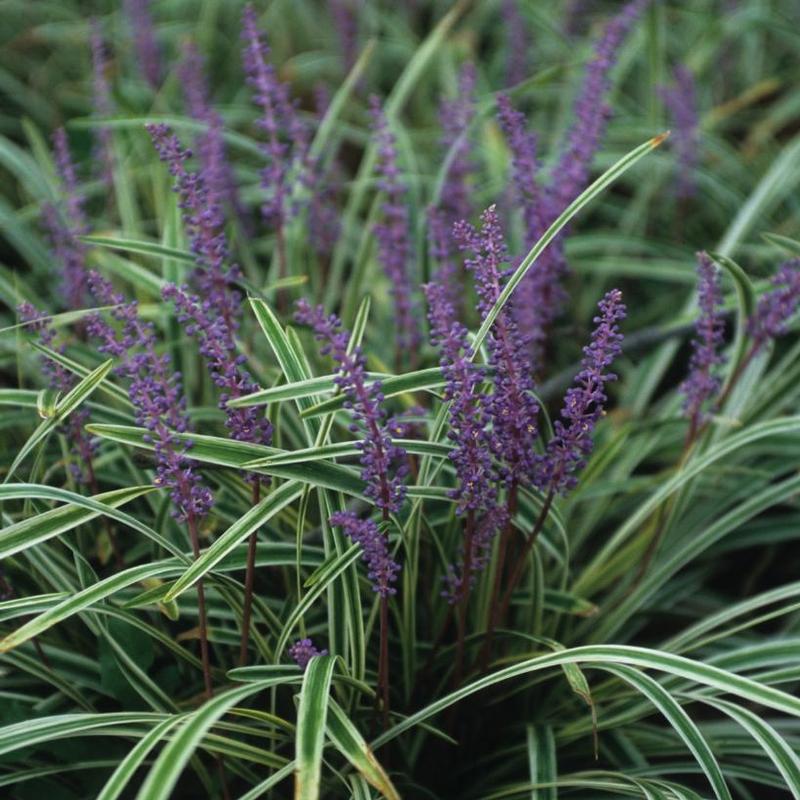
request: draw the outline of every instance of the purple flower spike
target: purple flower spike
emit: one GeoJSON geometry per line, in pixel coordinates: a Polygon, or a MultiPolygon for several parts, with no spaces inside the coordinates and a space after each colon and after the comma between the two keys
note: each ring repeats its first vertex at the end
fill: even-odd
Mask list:
{"type": "Polygon", "coordinates": [[[194,119],[206,126],[205,130],[197,136],[196,150],[206,182],[211,202],[220,208],[224,208],[226,203],[233,209],[239,218],[244,218],[244,211],[238,198],[232,172],[227,159],[223,135],[224,129],[222,117],[212,106],[209,100],[209,92],[205,76],[204,60],[193,43],[187,42],[184,47],[183,58],[178,70],[189,114],[194,119]]]}
{"type": "Polygon", "coordinates": [[[786,334],[789,322],[800,304],[800,258],[794,258],[782,264],[772,280],[773,289],[761,297],[754,313],[748,322],[748,331],[753,338],[753,351],[760,350],[770,340],[786,334]]]}
{"type": "Polygon", "coordinates": [[[505,86],[512,87],[522,82],[528,76],[528,64],[527,53],[530,45],[526,29],[525,21],[521,13],[517,0],[504,0],[501,12],[506,31],[506,48],[508,53],[505,86]]]}
{"type": "MultiPolygon", "coordinates": [[[[257,407],[233,408],[228,406],[228,401],[256,391],[258,387],[243,366],[246,357],[235,354],[235,345],[223,319],[211,302],[190,294],[186,287],[179,288],[169,283],[163,290],[163,296],[174,303],[178,312],[178,318],[187,334],[198,340],[200,353],[205,359],[213,381],[222,391],[219,401],[219,407],[226,412],[226,426],[235,440],[268,445],[272,439],[272,424],[257,407]]],[[[265,483],[267,479],[259,475],[259,480],[265,483]]]]}
{"type": "Polygon", "coordinates": [[[313,657],[324,655],[328,653],[327,649],[319,650],[315,647],[311,639],[307,638],[296,641],[289,649],[288,652],[290,656],[304,672],[308,664],[313,657]]]}
{"type": "MultiPolygon", "coordinates": [[[[536,137],[526,130],[526,117],[513,107],[508,95],[502,94],[497,97],[498,118],[510,149],[512,161],[512,175],[517,203],[521,206],[525,233],[525,249],[530,249],[542,235],[557,215],[553,212],[551,197],[536,181],[539,166],[536,155],[536,137]]],[[[531,343],[534,359],[541,358],[549,328],[567,296],[561,283],[568,269],[563,254],[563,239],[559,237],[541,254],[536,264],[526,275],[518,288],[518,322],[526,340],[531,343]]]]}
{"type": "Polygon", "coordinates": [[[695,84],[692,74],[686,67],[680,65],[674,69],[674,86],[661,88],[660,93],[672,119],[674,142],[678,160],[677,196],[683,200],[694,195],[696,190],[695,174],[698,158],[698,117],[695,84]]]}
{"type": "Polygon", "coordinates": [[[356,6],[358,0],[329,0],[329,8],[336,32],[340,42],[342,60],[345,72],[349,73],[358,58],[358,12],[356,6]]]}
{"type": "MultiPolygon", "coordinates": [[[[73,411],[66,420],[64,424],[74,461],[70,466],[70,471],[77,482],[87,484],[95,493],[97,490],[92,464],[92,460],[96,452],[96,445],[86,432],[84,426],[88,422],[90,414],[89,409],[84,406],[73,411]]],[[[45,319],[46,315],[26,301],[18,306],[18,311],[21,321],[29,323],[31,330],[38,332],[40,344],[59,353],[64,353],[64,346],[55,344],[56,333],[49,322],[45,319]]],[[[49,387],[63,393],[70,391],[76,383],[75,376],[55,360],[41,356],[42,370],[48,382],[49,387]]]]}
{"type": "Polygon", "coordinates": [[[554,422],[554,436],[548,444],[545,455],[540,461],[537,485],[544,491],[565,493],[577,484],[576,472],[583,468],[593,445],[593,433],[598,421],[603,414],[606,400],[605,384],[617,378],[608,368],[621,351],[622,336],[617,325],[626,315],[621,292],[615,289],[608,292],[599,304],[600,314],[594,318],[595,328],[589,345],[585,347],[581,370],[576,377],[574,386],[567,391],[560,419],[554,422]]]}
{"type": "Polygon", "coordinates": [[[229,338],[233,336],[238,327],[238,316],[241,300],[240,293],[229,288],[229,284],[236,281],[240,276],[239,267],[227,264],[229,256],[228,244],[224,231],[224,215],[215,195],[210,192],[204,174],[188,172],[185,161],[192,155],[165,124],[151,124],[146,126],[160,158],[167,166],[171,175],[175,178],[174,190],[179,196],[179,204],[192,251],[196,258],[197,269],[194,276],[201,294],[210,305],[223,318],[229,338]]]}
{"type": "MultiPolygon", "coordinates": [[[[493,392],[488,401],[487,409],[492,421],[491,450],[502,462],[501,476],[506,483],[528,485],[532,479],[535,462],[534,444],[538,435],[537,419],[539,408],[533,394],[532,367],[510,303],[506,303],[498,316],[486,341],[492,366],[495,372],[493,392]]],[[[465,262],[467,269],[473,273],[479,300],[478,307],[481,315],[484,319],[497,301],[508,273],[506,248],[495,205],[490,207],[481,215],[482,226],[479,232],[466,222],[457,223],[454,233],[461,249],[472,254],[465,262]]]]}
{"type": "Polygon", "coordinates": [[[87,297],[86,247],[76,237],[89,232],[83,208],[84,197],[78,186],[76,171],[71,159],[66,133],[63,128],[58,128],[53,135],[54,153],[56,168],[60,183],[60,188],[64,201],[62,214],[54,206],[48,203],[43,206],[43,219],[53,245],[57,261],[61,267],[61,279],[63,296],[68,308],[79,309],[84,307],[87,297]]]}
{"type": "Polygon", "coordinates": [[[330,516],[330,525],[341,527],[350,540],[362,546],[362,557],[368,568],[368,576],[372,583],[373,590],[383,598],[397,593],[393,585],[401,568],[389,555],[387,537],[382,533],[374,521],[367,519],[359,519],[357,515],[351,512],[337,512],[330,516]]]}
{"type": "Polygon", "coordinates": [[[455,467],[458,485],[448,493],[456,502],[456,514],[471,512],[466,525],[473,525],[469,569],[465,565],[465,554],[462,546],[458,563],[448,568],[444,595],[451,604],[457,603],[474,583],[477,573],[485,568],[494,536],[506,519],[497,506],[497,473],[493,463],[491,441],[487,428],[490,419],[480,387],[486,371],[471,361],[466,329],[455,317],[455,312],[446,288],[437,282],[425,286],[429,307],[429,317],[432,341],[440,350],[440,364],[446,380],[444,399],[449,401],[449,437],[454,446],[449,455],[455,467]]]}
{"type": "Polygon", "coordinates": [[[487,427],[489,419],[479,388],[486,372],[479,366],[471,362],[466,328],[455,317],[455,312],[444,287],[437,283],[430,283],[425,288],[429,306],[429,318],[432,342],[441,350],[440,363],[446,382],[443,398],[449,402],[450,438],[454,445],[449,455],[455,466],[459,484],[450,494],[457,502],[457,513],[461,514],[468,510],[482,510],[492,506],[496,498],[494,483],[497,478],[493,465],[487,427]]]}
{"type": "Polygon", "coordinates": [[[722,292],[719,272],[710,258],[706,253],[700,251],[697,255],[698,263],[698,302],[700,313],[695,324],[695,336],[692,342],[692,351],[689,376],[681,385],[681,391],[684,395],[683,412],[691,421],[692,430],[696,431],[705,419],[704,407],[708,402],[720,389],[721,383],[719,376],[714,373],[714,369],[726,361],[719,351],[724,339],[724,319],[721,312],[722,300],[722,292]]]}
{"type": "Polygon", "coordinates": [[[354,432],[359,431],[359,424],[365,431],[365,439],[360,443],[362,471],[361,476],[367,485],[365,492],[385,514],[399,511],[405,498],[406,489],[402,481],[407,472],[407,454],[403,449],[394,445],[387,424],[380,383],[374,382],[368,385],[366,379],[366,363],[360,347],[349,349],[350,333],[342,329],[341,322],[335,314],[326,315],[321,305],[313,309],[304,299],[297,303],[296,321],[313,327],[317,340],[324,342],[321,352],[332,356],[340,368],[335,383],[347,397],[346,405],[357,422],[351,427],[354,432]]]}
{"type": "Polygon", "coordinates": [[[161,60],[160,49],[156,41],[149,0],[124,0],[125,12],[133,30],[134,45],[142,73],[150,85],[154,88],[158,87],[161,77],[161,60]]]}
{"type": "Polygon", "coordinates": [[[383,221],[374,228],[378,243],[379,259],[391,286],[390,290],[394,300],[398,353],[414,354],[421,341],[408,267],[411,251],[408,210],[406,206],[406,188],[401,179],[397,161],[396,143],[378,98],[373,96],[370,101],[375,133],[377,137],[379,186],[386,198],[382,206],[383,221]]]}
{"type": "Polygon", "coordinates": [[[609,75],[623,41],[650,0],[632,0],[608,24],[594,51],[594,57],[587,67],[582,87],[575,103],[573,114],[574,122],[568,134],[567,144],[553,172],[553,183],[557,216],[580,194],[587,185],[591,163],[604,133],[611,111],[605,102],[611,84],[609,75]]]}
{"type": "Polygon", "coordinates": [[[296,109],[290,98],[288,86],[279,80],[274,68],[268,61],[269,49],[258,29],[255,8],[249,3],[244,9],[242,17],[243,59],[248,85],[253,89],[255,101],[262,113],[258,125],[265,132],[267,139],[262,148],[268,164],[261,172],[261,185],[268,194],[268,198],[262,206],[262,214],[266,222],[276,230],[280,239],[282,230],[292,211],[288,202],[291,169],[306,157],[308,133],[297,114],[296,109]]]}
{"type": "Polygon", "coordinates": [[[174,434],[187,432],[190,428],[180,374],[172,370],[168,356],[158,354],[154,326],[139,317],[136,302],[126,302],[124,297],[114,291],[110,283],[94,272],[89,277],[91,292],[100,304],[115,306],[110,315],[118,323],[115,327],[98,313],[89,318],[86,332],[99,340],[98,351],[121,359],[117,374],[130,379],[129,397],[135,409],[137,423],[148,430],[146,440],[153,444],[156,460],[156,476],[154,484],[168,488],[174,507],[172,514],[178,522],[197,521],[208,514],[213,503],[211,492],[201,482],[187,454],[191,447],[191,443],[177,440],[174,434]]]}
{"type": "Polygon", "coordinates": [[[442,147],[446,157],[453,150],[449,167],[444,179],[439,206],[443,210],[450,225],[459,220],[470,218],[473,208],[470,199],[470,191],[469,178],[476,169],[471,157],[471,146],[466,134],[475,116],[476,108],[475,92],[477,75],[474,63],[466,62],[459,73],[458,86],[458,96],[452,99],[441,99],[439,117],[443,132],[442,147]]]}
{"type": "MultiPolygon", "coordinates": [[[[90,34],[93,74],[93,88],[94,110],[98,116],[110,116],[113,112],[113,104],[107,75],[108,65],[108,56],[106,44],[104,41],[101,24],[97,19],[92,19],[90,23],[90,34]]],[[[100,174],[107,187],[111,187],[113,183],[113,175],[114,163],[112,147],[112,133],[109,127],[101,126],[96,129],[95,160],[100,166],[100,174]]]]}

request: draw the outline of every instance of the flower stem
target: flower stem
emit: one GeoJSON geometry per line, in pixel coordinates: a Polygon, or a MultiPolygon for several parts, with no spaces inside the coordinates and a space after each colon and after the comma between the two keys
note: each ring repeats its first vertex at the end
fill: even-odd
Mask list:
{"type": "MultiPolygon", "coordinates": [[[[210,699],[213,695],[208,640],[207,617],[204,586],[204,582],[201,578],[197,583],[199,626],[201,657],[204,678],[205,696],[210,699]]],[[[195,515],[190,511],[188,515],[188,525],[194,557],[198,558],[200,554],[199,537],[195,515]]]]}
{"type": "Polygon", "coordinates": [[[509,491],[507,504],[508,518],[500,539],[495,576],[489,608],[489,616],[485,638],[480,658],[481,669],[485,670],[487,668],[491,652],[493,637],[498,618],[498,609],[505,566],[506,555],[511,534],[513,530],[513,517],[516,512],[518,489],[517,481],[512,481],[509,491]]]}
{"type": "MultiPolygon", "coordinates": [[[[389,721],[389,693],[390,689],[389,682],[390,678],[388,656],[388,628],[389,624],[388,603],[388,597],[382,594],[380,597],[379,630],[379,639],[378,689],[377,696],[381,705],[382,722],[384,730],[388,729],[389,721]]],[[[389,518],[388,509],[383,507],[383,519],[385,523],[389,518]]]]}
{"type": "Polygon", "coordinates": [[[458,625],[456,659],[456,664],[454,672],[454,687],[458,688],[463,680],[464,648],[466,629],[466,619],[469,602],[469,593],[472,565],[475,516],[474,510],[470,510],[467,515],[466,526],[466,539],[464,560],[461,579],[458,590],[458,625]]]}
{"type": "MultiPolygon", "coordinates": [[[[248,647],[250,635],[255,568],[257,541],[257,531],[253,531],[249,538],[245,579],[245,589],[239,662],[241,667],[247,664],[248,647]]],[[[252,489],[252,505],[255,506],[260,500],[260,478],[255,478],[252,489]]]]}
{"type": "Polygon", "coordinates": [[[553,501],[555,493],[551,487],[548,493],[532,530],[526,541],[521,554],[520,554],[510,578],[501,602],[497,621],[499,625],[507,614],[513,592],[521,578],[529,555],[543,527],[553,501]]]}

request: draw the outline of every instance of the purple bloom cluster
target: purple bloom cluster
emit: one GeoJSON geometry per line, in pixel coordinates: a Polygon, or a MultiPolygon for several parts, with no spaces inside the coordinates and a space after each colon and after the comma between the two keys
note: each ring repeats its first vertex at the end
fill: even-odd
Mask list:
{"type": "Polygon", "coordinates": [[[163,291],[163,296],[174,303],[178,312],[178,319],[184,326],[187,334],[198,340],[200,353],[205,359],[213,381],[222,391],[219,400],[219,407],[226,412],[226,426],[235,440],[264,444],[270,444],[272,439],[272,424],[257,407],[233,408],[228,406],[228,400],[256,391],[258,387],[242,364],[247,360],[243,355],[236,355],[234,341],[222,318],[209,299],[202,300],[187,289],[168,284],[163,291]]]}
{"type": "Polygon", "coordinates": [[[586,186],[592,161],[606,127],[611,111],[605,100],[610,88],[610,71],[616,61],[619,50],[625,38],[639,16],[650,0],[631,0],[608,24],[594,51],[594,56],[587,68],[582,87],[574,106],[573,113],[574,122],[568,135],[567,144],[556,165],[553,175],[553,192],[557,215],[572,202],[586,186]]]}
{"type": "Polygon", "coordinates": [[[276,230],[279,236],[292,210],[288,202],[290,183],[289,179],[292,168],[306,158],[307,144],[307,131],[296,113],[296,109],[290,97],[288,86],[279,80],[274,68],[268,61],[269,49],[258,29],[255,8],[249,3],[245,8],[242,17],[242,37],[244,41],[243,60],[248,83],[254,91],[254,98],[262,113],[258,124],[268,137],[262,148],[268,163],[261,173],[261,184],[268,194],[268,198],[262,206],[262,213],[266,222],[276,230]]]}
{"type": "Polygon", "coordinates": [[[588,13],[594,4],[594,0],[570,0],[565,10],[563,29],[566,36],[570,37],[574,37],[586,30],[588,13]]]}
{"type": "MultiPolygon", "coordinates": [[[[108,63],[108,54],[100,22],[96,19],[92,19],[90,23],[90,37],[93,72],[93,96],[95,113],[100,116],[110,116],[113,112],[113,104],[107,75],[108,63]]],[[[100,166],[100,174],[107,187],[111,187],[113,183],[113,173],[114,163],[112,145],[112,133],[109,127],[105,126],[96,127],[95,160],[100,166]]]]}
{"type": "Polygon", "coordinates": [[[326,315],[321,305],[313,309],[304,299],[297,303],[296,320],[314,329],[317,340],[324,342],[321,352],[332,356],[340,369],[334,383],[343,391],[347,398],[345,407],[349,409],[356,421],[351,427],[352,432],[359,432],[359,425],[365,429],[365,438],[360,444],[361,453],[362,477],[366,484],[365,492],[385,514],[399,511],[405,498],[406,490],[402,480],[407,472],[407,454],[403,449],[394,445],[387,425],[380,383],[367,384],[365,359],[359,346],[350,349],[350,333],[342,329],[341,321],[335,314],[326,315]]]}
{"type": "Polygon", "coordinates": [[[452,99],[443,98],[440,103],[439,116],[443,132],[441,144],[446,156],[453,150],[447,173],[445,177],[439,205],[443,210],[450,225],[459,220],[469,218],[472,212],[469,179],[476,167],[472,159],[470,142],[466,134],[475,117],[476,109],[475,91],[477,78],[475,65],[471,62],[466,62],[461,68],[458,79],[458,95],[452,99]]]}
{"type": "Polygon", "coordinates": [[[489,417],[479,387],[486,373],[479,365],[471,362],[466,328],[456,318],[454,309],[443,286],[437,282],[424,286],[429,306],[429,319],[432,343],[440,349],[440,363],[446,384],[443,396],[449,403],[449,437],[454,445],[449,455],[455,466],[459,485],[449,493],[457,504],[457,512],[461,514],[468,510],[486,510],[494,505],[496,498],[495,482],[497,478],[493,465],[488,430],[489,417]]]}
{"type": "Polygon", "coordinates": [[[672,119],[674,142],[677,154],[679,168],[677,187],[677,196],[683,200],[694,195],[696,189],[695,182],[695,172],[698,159],[698,117],[695,84],[691,71],[682,64],[674,69],[674,84],[670,87],[661,87],[660,93],[672,119]]]}
{"type": "Polygon", "coordinates": [[[753,350],[760,350],[769,340],[783,335],[787,332],[789,322],[800,304],[800,258],[794,258],[781,265],[772,280],[773,289],[761,297],[753,314],[748,322],[748,331],[753,339],[753,350]]]}
{"type": "Polygon", "coordinates": [[[62,292],[68,308],[77,309],[84,307],[87,297],[87,272],[85,267],[86,249],[77,237],[88,232],[88,227],[83,208],[83,193],[79,191],[75,168],[71,159],[66,133],[63,128],[58,128],[53,136],[55,162],[60,184],[61,193],[64,199],[63,214],[49,203],[43,206],[43,218],[54,247],[56,259],[61,266],[62,292]]]}
{"type": "Polygon", "coordinates": [[[517,0],[503,0],[501,14],[506,30],[506,50],[508,54],[507,60],[505,86],[512,87],[522,82],[528,76],[528,59],[529,41],[525,21],[521,13],[517,0]]]}
{"type": "Polygon", "coordinates": [[[145,78],[154,89],[158,87],[161,76],[161,58],[160,49],[156,41],[149,0],[124,0],[125,11],[133,30],[134,45],[138,62],[145,78]]]}
{"type": "MultiPolygon", "coordinates": [[[[495,321],[493,329],[487,337],[490,364],[495,371],[493,394],[487,400],[487,410],[492,422],[490,441],[491,452],[501,460],[501,476],[506,483],[526,485],[530,483],[535,463],[534,445],[538,434],[537,418],[539,407],[533,393],[532,367],[510,303],[506,303],[495,321]]],[[[482,228],[478,231],[464,221],[456,225],[455,234],[461,249],[473,254],[464,261],[467,269],[473,273],[479,300],[478,306],[481,316],[485,318],[499,297],[503,282],[508,273],[506,247],[495,205],[489,207],[481,216],[482,228]]]]}
{"type": "Polygon", "coordinates": [[[350,540],[362,546],[362,558],[366,563],[373,590],[383,598],[397,593],[393,585],[401,568],[389,555],[387,536],[383,534],[376,523],[370,519],[361,519],[352,512],[337,512],[330,516],[330,525],[341,527],[350,540]]]}
{"type": "Polygon", "coordinates": [[[714,372],[714,368],[724,363],[725,359],[719,351],[724,339],[724,320],[721,312],[722,300],[722,292],[719,272],[710,258],[706,253],[701,252],[697,254],[698,290],[698,302],[700,313],[695,324],[695,336],[692,342],[692,353],[690,361],[690,373],[679,389],[684,394],[683,411],[691,422],[692,430],[696,430],[703,421],[705,404],[719,391],[721,384],[720,378],[714,372]]]}
{"type": "Polygon", "coordinates": [[[204,61],[194,43],[188,42],[184,45],[183,58],[178,71],[185,97],[188,111],[191,117],[207,127],[197,138],[195,148],[207,187],[211,204],[223,209],[226,203],[242,218],[244,213],[238,198],[232,172],[227,158],[223,133],[224,127],[222,117],[210,104],[208,87],[206,82],[204,61]]]}
{"type": "Polygon", "coordinates": [[[374,228],[378,243],[379,259],[391,286],[390,290],[394,301],[398,352],[413,354],[420,344],[421,340],[408,270],[411,248],[408,210],[405,204],[406,188],[401,179],[397,161],[396,143],[378,98],[374,96],[370,100],[375,132],[377,137],[379,186],[385,197],[382,209],[383,220],[374,228]]]}
{"type": "Polygon", "coordinates": [[[358,13],[356,7],[357,0],[329,0],[329,9],[340,44],[343,64],[346,72],[349,72],[356,62],[358,54],[358,13]]]}
{"type": "Polygon", "coordinates": [[[229,283],[236,281],[240,276],[238,266],[227,264],[229,251],[224,229],[224,216],[217,197],[210,192],[204,174],[191,172],[186,169],[186,161],[192,153],[183,147],[177,137],[163,124],[152,124],[147,127],[160,158],[168,167],[170,173],[175,179],[174,189],[178,195],[184,223],[197,266],[194,277],[200,293],[223,319],[229,336],[233,336],[238,327],[237,316],[240,308],[241,298],[238,292],[229,288],[229,283]]]}
{"type": "Polygon", "coordinates": [[[593,445],[593,433],[598,421],[603,414],[606,400],[605,384],[617,378],[608,368],[621,351],[622,336],[618,324],[626,315],[621,292],[615,289],[608,292],[599,303],[600,314],[594,318],[595,328],[589,345],[585,347],[580,371],[576,377],[574,386],[567,391],[560,419],[554,422],[554,436],[548,443],[545,455],[539,462],[536,484],[543,490],[564,493],[577,484],[575,473],[583,467],[593,445]]]}
{"type": "Polygon", "coordinates": [[[490,436],[487,427],[490,420],[480,388],[486,372],[471,361],[466,329],[457,319],[446,288],[439,283],[431,283],[425,287],[429,308],[429,318],[432,342],[440,349],[440,363],[446,383],[443,398],[449,402],[449,438],[454,446],[449,455],[455,466],[458,485],[448,493],[456,502],[456,513],[472,512],[467,525],[474,526],[471,535],[468,576],[463,546],[458,565],[450,565],[447,572],[445,595],[452,604],[458,602],[473,583],[477,572],[485,568],[494,536],[506,519],[505,512],[498,509],[496,484],[498,477],[493,462],[490,436]],[[480,519],[475,526],[476,513],[480,519]]]}
{"type": "Polygon", "coordinates": [[[315,647],[311,639],[305,638],[294,643],[288,650],[290,656],[302,670],[305,670],[308,664],[313,657],[324,655],[328,653],[327,649],[319,650],[315,647]]]}
{"type": "MultiPolygon", "coordinates": [[[[87,482],[95,492],[92,462],[97,447],[83,428],[90,416],[89,409],[84,406],[73,411],[64,423],[70,448],[75,460],[70,465],[70,470],[77,483],[87,482]]],[[[56,344],[56,334],[53,328],[45,319],[46,315],[29,303],[20,303],[17,309],[21,320],[29,324],[30,328],[38,333],[40,343],[51,350],[60,353],[64,353],[64,346],[56,344]]],[[[43,355],[41,361],[43,372],[50,388],[65,393],[71,390],[76,382],[75,376],[58,362],[43,355]]]]}
{"type": "MultiPolygon", "coordinates": [[[[557,216],[553,209],[550,193],[538,184],[536,178],[539,168],[536,154],[537,146],[535,134],[527,131],[525,116],[513,107],[509,96],[502,94],[497,97],[498,117],[512,156],[512,175],[517,203],[521,206],[525,231],[525,249],[531,248],[557,216]]],[[[529,270],[518,288],[517,310],[519,324],[526,340],[531,343],[533,354],[536,359],[541,357],[549,328],[566,298],[562,283],[567,270],[563,252],[563,239],[559,236],[539,257],[533,268],[529,270]]]]}
{"type": "Polygon", "coordinates": [[[100,304],[114,306],[110,315],[119,325],[113,326],[98,313],[88,318],[87,333],[99,340],[99,351],[122,360],[116,372],[130,380],[129,397],[136,411],[136,422],[148,430],[146,441],[153,443],[157,465],[155,483],[168,489],[174,505],[173,516],[180,522],[200,519],[209,512],[213,501],[210,491],[202,484],[187,455],[192,443],[178,441],[173,433],[186,433],[190,427],[179,372],[172,371],[168,354],[158,354],[154,326],[139,317],[136,302],[126,302],[124,297],[114,291],[110,283],[93,271],[89,276],[90,290],[100,304]]]}

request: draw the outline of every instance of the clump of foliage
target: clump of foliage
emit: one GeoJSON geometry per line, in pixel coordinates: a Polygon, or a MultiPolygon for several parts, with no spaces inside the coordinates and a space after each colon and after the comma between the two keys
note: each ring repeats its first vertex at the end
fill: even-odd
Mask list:
{"type": "Polygon", "coordinates": [[[800,294],[799,138],[791,3],[630,1],[626,3],[412,2],[392,7],[367,0],[183,6],[156,2],[28,4],[9,1],[0,83],[11,98],[0,118],[2,457],[0,561],[0,784],[12,799],[346,797],[733,799],[800,797],[797,530],[800,345],[794,337],[800,294]]]}

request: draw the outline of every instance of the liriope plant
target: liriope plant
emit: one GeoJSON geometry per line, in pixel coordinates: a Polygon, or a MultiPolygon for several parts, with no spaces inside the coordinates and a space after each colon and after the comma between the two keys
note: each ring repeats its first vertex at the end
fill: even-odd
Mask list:
{"type": "Polygon", "coordinates": [[[47,103],[7,65],[5,85],[22,85],[31,116],[0,139],[0,162],[11,178],[0,208],[10,264],[0,270],[3,432],[0,552],[0,784],[10,797],[217,797],[718,798],[800,797],[796,536],[799,347],[793,336],[800,295],[800,244],[796,239],[797,142],[783,131],[793,106],[778,102],[757,121],[735,116],[776,92],[769,70],[736,65],[735,45],[758,49],[783,78],[784,41],[759,22],[781,18],[767,7],[692,10],[639,0],[614,8],[535,8],[523,3],[416,3],[394,9],[363,1],[233,6],[235,16],[209,3],[196,21],[156,3],[133,0],[88,18],[80,4],[45,10],[31,25],[52,37],[56,79],[60,36],[81,43],[80,98],[57,97],[54,135],[47,103]],[[730,65],[730,77],[713,74],[713,58],[730,65]]]}

